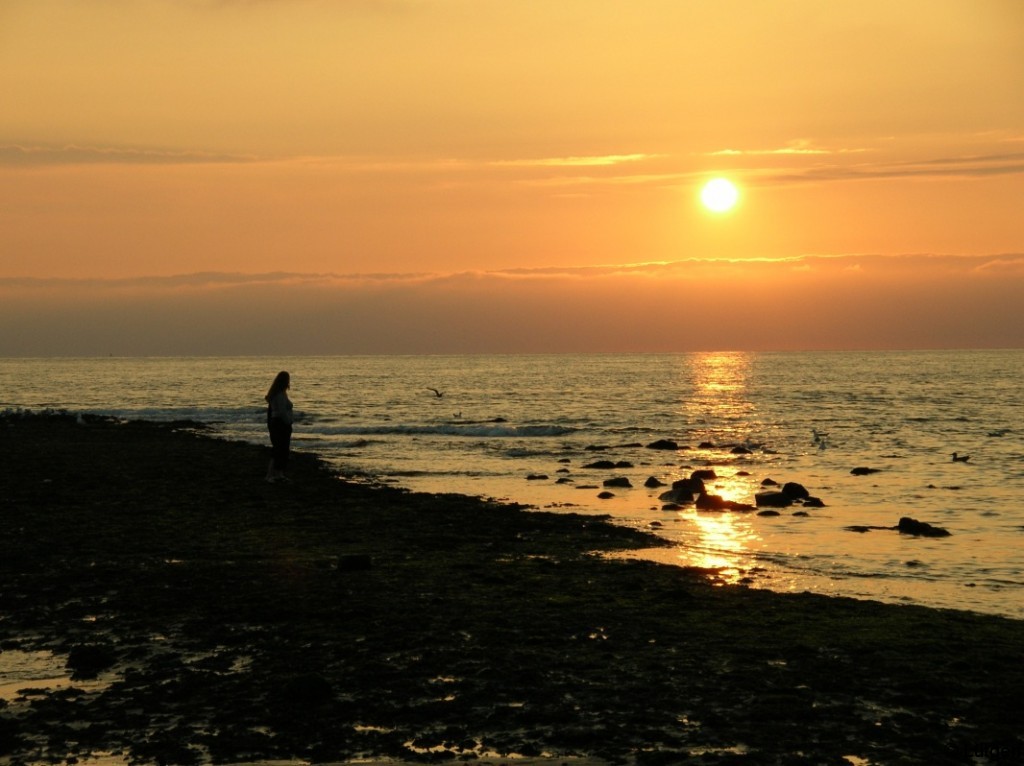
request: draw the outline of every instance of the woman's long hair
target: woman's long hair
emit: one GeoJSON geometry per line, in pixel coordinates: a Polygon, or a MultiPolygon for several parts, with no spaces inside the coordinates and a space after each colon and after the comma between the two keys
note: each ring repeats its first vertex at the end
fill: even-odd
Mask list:
{"type": "Polygon", "coordinates": [[[276,376],[265,398],[268,403],[274,396],[282,391],[287,390],[290,386],[290,374],[286,371],[281,371],[276,376]]]}

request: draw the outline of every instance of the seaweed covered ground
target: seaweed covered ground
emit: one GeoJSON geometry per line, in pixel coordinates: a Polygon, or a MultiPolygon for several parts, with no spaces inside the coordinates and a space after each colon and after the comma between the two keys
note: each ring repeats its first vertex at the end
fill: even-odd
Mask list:
{"type": "Polygon", "coordinates": [[[430,495],[342,480],[310,455],[296,455],[290,484],[264,482],[267,453],[261,446],[212,439],[193,424],[122,423],[98,418],[8,413],[0,418],[0,649],[10,655],[53,656],[71,680],[31,684],[0,702],[0,763],[87,763],[89,755],[112,754],[137,764],[239,763],[262,760],[340,762],[371,757],[409,761],[523,762],[531,759],[618,764],[932,764],[1021,763],[1024,744],[1024,623],[997,617],[801,594],[785,595],[716,583],[708,573],[597,554],[664,544],[599,518],[531,511],[456,495],[430,495]]]}

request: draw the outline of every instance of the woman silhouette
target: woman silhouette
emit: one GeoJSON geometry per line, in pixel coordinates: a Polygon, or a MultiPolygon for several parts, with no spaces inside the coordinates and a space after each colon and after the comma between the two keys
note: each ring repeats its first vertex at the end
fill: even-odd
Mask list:
{"type": "Polygon", "coordinates": [[[276,376],[265,398],[267,402],[267,420],[272,448],[272,455],[266,479],[268,482],[287,481],[285,473],[289,460],[293,418],[293,406],[287,394],[290,387],[290,374],[286,371],[281,371],[276,376]]]}

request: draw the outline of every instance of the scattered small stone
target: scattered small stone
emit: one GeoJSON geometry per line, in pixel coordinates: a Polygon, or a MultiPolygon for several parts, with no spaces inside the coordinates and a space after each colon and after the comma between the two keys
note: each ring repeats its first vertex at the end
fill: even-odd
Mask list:
{"type": "Polygon", "coordinates": [[[852,475],[859,476],[868,475],[876,473],[880,471],[880,469],[871,468],[869,467],[860,466],[852,469],[850,472],[852,475]]]}
{"type": "Polygon", "coordinates": [[[755,503],[757,507],[790,507],[793,503],[793,499],[788,495],[781,491],[774,491],[770,490],[761,492],[755,494],[755,503]]]}
{"type": "Polygon", "coordinates": [[[609,491],[602,491],[596,496],[600,499],[610,499],[615,497],[615,494],[609,491]]]}
{"type": "Polygon", "coordinates": [[[531,474],[526,477],[528,481],[533,481],[548,480],[549,476],[545,474],[531,474]]]}
{"type": "Polygon", "coordinates": [[[941,537],[950,536],[950,532],[943,528],[934,526],[928,523],[919,521],[909,517],[902,517],[897,526],[898,531],[902,534],[907,534],[916,536],[935,537],[941,537]]]}
{"type": "Polygon", "coordinates": [[[646,445],[648,449],[665,450],[678,450],[679,447],[678,443],[672,440],[664,439],[660,439],[646,445]]]}
{"type": "Polygon", "coordinates": [[[656,488],[660,487],[665,486],[665,483],[653,476],[651,476],[644,482],[644,486],[648,488],[656,488]]]}
{"type": "Polygon", "coordinates": [[[773,510],[762,510],[757,513],[758,516],[763,517],[777,517],[781,515],[779,511],[773,510]]]}
{"type": "Polygon", "coordinates": [[[628,477],[615,477],[604,481],[603,484],[606,487],[631,488],[633,487],[628,477]]]}

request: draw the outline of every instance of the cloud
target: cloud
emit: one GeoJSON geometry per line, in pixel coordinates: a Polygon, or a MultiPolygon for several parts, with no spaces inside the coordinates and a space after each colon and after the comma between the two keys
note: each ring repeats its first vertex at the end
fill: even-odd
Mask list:
{"type": "Polygon", "coordinates": [[[491,164],[498,166],[531,167],[592,167],[611,166],[657,158],[662,155],[635,153],[633,154],[621,154],[586,156],[572,156],[564,157],[510,160],[498,160],[491,164]]]}
{"type": "Polygon", "coordinates": [[[1024,253],[980,257],[934,254],[887,256],[869,254],[811,255],[787,259],[688,261],[439,273],[310,274],[279,272],[258,274],[212,273],[110,280],[0,279],[0,323],[19,330],[0,335],[0,356],[88,355],[446,353],[482,353],[893,348],[1024,347],[1024,324],[1020,323],[1019,296],[1024,293],[1024,253]]]}
{"type": "Polygon", "coordinates": [[[857,153],[868,151],[867,149],[829,149],[817,146],[807,139],[795,139],[788,142],[784,147],[768,149],[736,149],[728,148],[705,153],[705,156],[755,156],[778,155],[823,155],[857,153]]]}
{"type": "Polygon", "coordinates": [[[55,146],[8,144],[0,146],[0,166],[19,167],[96,164],[165,165],[228,163],[241,163],[254,161],[256,157],[189,150],[171,150],[151,148],[86,146],[74,145],[55,146]]]}
{"type": "Polygon", "coordinates": [[[852,165],[823,165],[801,170],[793,170],[767,177],[771,181],[777,182],[824,181],[838,181],[911,178],[975,178],[1024,173],[1024,152],[988,155],[973,155],[927,159],[907,162],[867,163],[852,165]]]}

